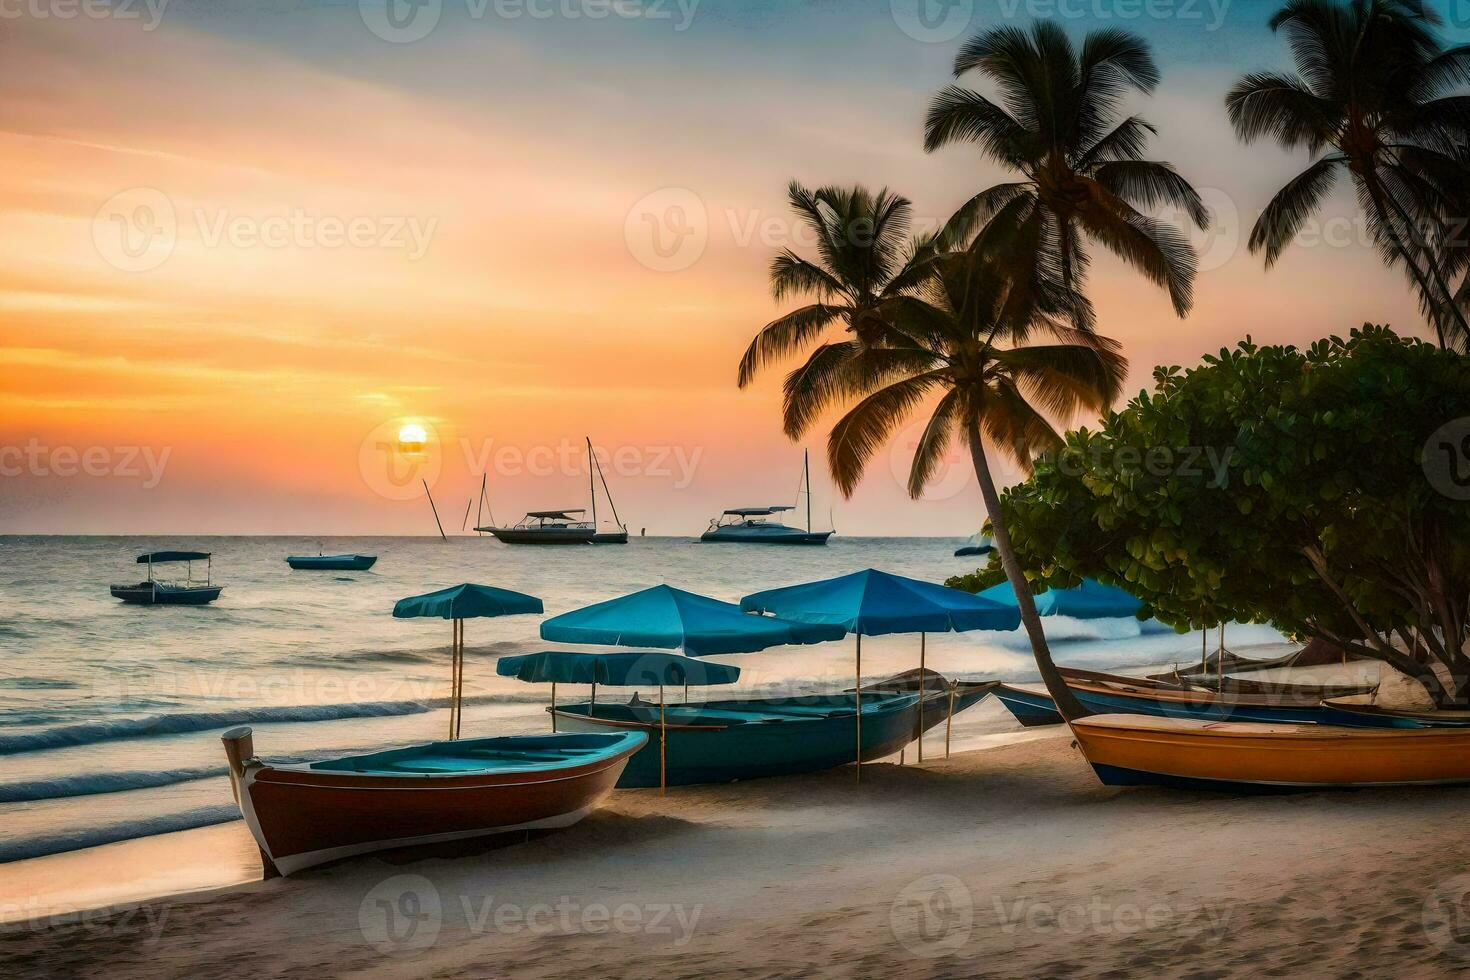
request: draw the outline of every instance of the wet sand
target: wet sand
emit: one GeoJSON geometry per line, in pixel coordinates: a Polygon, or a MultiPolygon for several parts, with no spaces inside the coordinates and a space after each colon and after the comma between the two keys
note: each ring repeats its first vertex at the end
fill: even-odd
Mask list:
{"type": "MultiPolygon", "coordinates": [[[[19,921],[0,930],[0,971],[9,976],[157,977],[322,976],[384,977],[721,976],[1289,976],[1438,976],[1470,966],[1470,921],[1454,918],[1470,897],[1470,875],[1461,875],[1470,789],[1375,790],[1248,798],[1100,786],[1061,728],[1048,737],[969,752],[918,766],[867,765],[859,787],[851,769],[723,786],[620,792],[579,826],[533,839],[363,858],[280,879],[149,901],[67,922],[19,921]]],[[[241,824],[177,834],[242,874],[254,873],[251,844],[241,824]]],[[[29,861],[32,887],[65,888],[104,865],[96,854],[58,855],[49,871],[29,861]]],[[[169,860],[180,842],[158,838],[120,845],[117,861],[169,860]]],[[[188,889],[186,861],[158,869],[188,889]]],[[[23,879],[0,879],[11,898],[23,879]]]]}

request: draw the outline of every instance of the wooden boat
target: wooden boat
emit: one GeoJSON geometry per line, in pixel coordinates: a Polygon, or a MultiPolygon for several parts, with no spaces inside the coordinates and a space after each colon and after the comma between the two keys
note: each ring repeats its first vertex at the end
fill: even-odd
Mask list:
{"type": "MultiPolygon", "coordinates": [[[[1125,712],[1168,717],[1267,722],[1328,723],[1327,711],[1320,706],[1320,686],[1275,685],[1263,691],[1215,691],[1175,685],[1157,680],[1063,668],[1062,675],[1085,708],[1096,713],[1125,712]]],[[[1043,684],[1002,684],[996,688],[995,695],[1024,727],[1059,724],[1063,721],[1043,684]]]]}
{"type": "Polygon", "coordinates": [[[370,555],[348,554],[346,555],[288,556],[285,560],[292,569],[301,570],[349,570],[360,571],[370,569],[376,562],[378,556],[370,555]]]}
{"type": "MultiPolygon", "coordinates": [[[[694,704],[665,704],[663,712],[667,785],[718,783],[768,776],[812,772],[855,762],[855,694],[848,692],[839,695],[714,701],[694,704]]],[[[627,703],[582,702],[551,708],[558,731],[640,731],[649,734],[650,745],[633,757],[618,784],[622,788],[659,786],[660,705],[635,697],[627,703]]],[[[892,756],[919,736],[919,693],[865,688],[862,694],[862,757],[864,761],[892,756]]],[[[923,730],[937,727],[948,718],[949,687],[924,694],[923,730]]],[[[954,713],[970,707],[991,691],[991,684],[968,685],[955,697],[954,713]]]]}
{"type": "Polygon", "coordinates": [[[621,522],[589,437],[586,437],[589,475],[590,520],[582,517],[588,512],[582,508],[528,512],[520,522],[511,527],[477,526],[476,532],[488,532],[506,544],[626,544],[628,540],[627,526],[621,522]],[[597,512],[597,485],[599,480],[613,515],[613,530],[600,530],[597,512]]]}
{"type": "Polygon", "coordinates": [[[1414,729],[1341,727],[1325,725],[1209,721],[1128,714],[1093,715],[1070,723],[1077,743],[1103,784],[1120,786],[1153,785],[1226,791],[1278,791],[1341,787],[1470,784],[1470,730],[1455,728],[1414,729]]]}
{"type": "Polygon", "coordinates": [[[148,580],[134,584],[114,584],[110,586],[111,595],[127,603],[149,605],[201,605],[215,601],[221,594],[223,586],[212,586],[212,553],[180,551],[159,551],[139,555],[135,562],[148,565],[148,580]],[[184,581],[167,581],[157,578],[154,565],[184,563],[186,567],[184,581]],[[196,585],[192,578],[192,561],[203,560],[207,563],[206,584],[196,585]]]}
{"type": "Polygon", "coordinates": [[[295,765],[273,764],[255,758],[251,729],[242,726],[223,734],[237,803],[260,848],[268,877],[355,855],[404,846],[449,841],[508,832],[566,827],[583,818],[610,792],[631,756],[645,745],[647,734],[635,731],[606,734],[558,734],[488,738],[432,743],[376,753],[295,765]]]}
{"type": "Polygon", "coordinates": [[[1335,665],[1359,658],[1319,638],[1314,638],[1300,649],[1275,658],[1257,659],[1243,657],[1228,650],[1216,651],[1205,656],[1202,663],[1176,667],[1168,672],[1148,676],[1153,679],[1181,684],[1209,683],[1227,674],[1252,672],[1281,668],[1335,665]]]}
{"type": "Polygon", "coordinates": [[[765,518],[797,509],[795,505],[778,505],[729,509],[712,521],[699,540],[705,543],[730,543],[796,545],[825,545],[835,531],[812,531],[809,462],[808,454],[804,453],[802,487],[798,491],[798,499],[804,493],[806,497],[806,529],[797,528],[765,518]]]}
{"type": "Polygon", "coordinates": [[[1396,708],[1344,701],[1339,699],[1329,699],[1321,702],[1329,724],[1372,727],[1417,728],[1470,727],[1470,710],[1454,709],[1428,709],[1396,708]]]}

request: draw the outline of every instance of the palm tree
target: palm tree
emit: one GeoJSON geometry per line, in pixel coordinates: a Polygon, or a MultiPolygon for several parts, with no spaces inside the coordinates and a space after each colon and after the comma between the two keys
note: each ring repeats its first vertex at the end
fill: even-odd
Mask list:
{"type": "Polygon", "coordinates": [[[1255,73],[1242,76],[1225,100],[1237,136],[1246,143],[1269,137],[1287,149],[1304,147],[1317,158],[1278,191],[1253,227],[1248,246],[1271,266],[1328,194],[1341,174],[1350,177],[1378,248],[1388,265],[1402,264],[1417,289],[1421,307],[1435,328],[1441,347],[1470,345],[1470,329],[1447,281],[1466,261],[1465,247],[1438,248],[1447,231],[1464,232],[1448,225],[1467,216],[1464,194],[1470,171],[1463,163],[1463,149],[1470,132],[1470,99],[1445,93],[1470,78],[1470,46],[1444,50],[1434,31],[1439,18],[1415,0],[1289,0],[1270,20],[1270,28],[1283,34],[1291,47],[1297,73],[1255,73]]]}
{"type": "Polygon", "coordinates": [[[884,345],[890,335],[884,305],[915,287],[929,252],[909,243],[910,201],[885,189],[874,193],[862,187],[824,187],[812,192],[794,180],[787,190],[791,207],[815,239],[816,261],[808,260],[786,247],[771,261],[770,276],[772,295],[778,302],[796,296],[809,296],[814,300],[765,325],[750,343],[739,365],[738,385],[748,387],[762,367],[807,349],[840,323],[848,336],[816,346],[805,363],[790,373],[785,382],[785,429],[794,438],[809,424],[814,413],[842,393],[847,361],[868,347],[884,345]]]}
{"type": "MultiPolygon", "coordinates": [[[[1040,20],[1028,32],[1015,27],[996,28],[974,36],[963,45],[953,65],[956,78],[974,69],[997,86],[999,105],[978,92],[955,85],[946,86],[933,99],[926,119],[925,148],[929,151],[960,141],[976,143],[987,157],[1020,174],[1021,180],[998,184],[978,193],[959,209],[944,230],[943,244],[963,246],[976,229],[993,220],[1030,231],[1027,237],[1060,266],[1063,285],[1080,291],[1089,261],[1083,238],[1098,242],[1169,292],[1176,313],[1183,317],[1190,309],[1196,264],[1194,251],[1180,230],[1138,210],[1167,204],[1180,207],[1199,228],[1207,228],[1209,216],[1196,190],[1168,163],[1142,159],[1154,127],[1137,116],[1122,116],[1122,102],[1130,90],[1151,94],[1160,76],[1145,40],[1121,29],[1089,32],[1079,53],[1059,26],[1040,20]]],[[[1074,314],[1075,325],[1087,326],[1074,314]]]]}
{"type": "Polygon", "coordinates": [[[832,428],[827,449],[833,480],[844,495],[852,494],[868,461],[909,414],[938,395],[912,461],[907,490],[919,497],[953,438],[962,438],[968,445],[1004,571],[1015,593],[1042,678],[1064,717],[1087,715],[1054,666],[1031,593],[1012,546],[987,455],[987,442],[1027,469],[1038,453],[1061,443],[1046,414],[1066,418],[1080,409],[1102,410],[1117,397],[1128,367],[1116,343],[1066,322],[1085,301],[1063,283],[1059,268],[1024,265],[1019,273],[995,228],[987,228],[968,251],[937,256],[919,296],[898,300],[892,311],[892,345],[853,359],[852,387],[863,396],[832,428]]]}

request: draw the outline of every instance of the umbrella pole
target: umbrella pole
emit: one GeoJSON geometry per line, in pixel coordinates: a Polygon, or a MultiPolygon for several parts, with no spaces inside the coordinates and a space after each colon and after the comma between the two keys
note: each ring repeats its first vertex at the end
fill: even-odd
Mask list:
{"type": "Polygon", "coordinates": [[[958,680],[954,680],[949,683],[948,702],[948,712],[946,722],[945,756],[947,760],[950,755],[950,748],[954,702],[957,690],[958,680]]]}
{"type": "Polygon", "coordinates": [[[859,784],[861,780],[861,753],[862,745],[861,722],[861,636],[859,632],[856,636],[855,678],[855,693],[856,759],[856,780],[859,784]]]}
{"type": "Polygon", "coordinates": [[[551,713],[552,731],[557,732],[556,699],[556,682],[553,681],[551,687],[551,713]]]}
{"type": "Polygon", "coordinates": [[[591,694],[588,714],[589,718],[596,716],[595,715],[596,683],[594,680],[591,685],[591,694]]]}
{"type": "Polygon", "coordinates": [[[448,740],[454,740],[454,714],[457,701],[457,650],[458,620],[452,620],[451,652],[451,684],[448,729],[448,740]]]}
{"type": "Polygon", "coordinates": [[[454,739],[459,739],[461,728],[464,666],[464,620],[458,620],[457,640],[456,675],[454,712],[454,739]]]}
{"type": "Polygon", "coordinates": [[[923,738],[925,729],[923,724],[924,712],[924,703],[927,685],[927,680],[925,672],[926,652],[926,634],[921,631],[920,680],[920,694],[918,710],[919,730],[917,753],[919,764],[923,763],[923,738]]]}
{"type": "Polygon", "coordinates": [[[1219,628],[1219,646],[1217,664],[1217,676],[1218,686],[1223,687],[1223,658],[1225,650],[1225,626],[1222,621],[1219,628]]]}
{"type": "Polygon", "coordinates": [[[660,795],[666,795],[666,724],[664,700],[664,684],[659,684],[660,730],[660,795]]]}

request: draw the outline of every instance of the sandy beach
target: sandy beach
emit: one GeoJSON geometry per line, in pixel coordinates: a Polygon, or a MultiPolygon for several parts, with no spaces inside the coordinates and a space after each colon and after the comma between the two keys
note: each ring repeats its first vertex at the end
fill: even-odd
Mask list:
{"type": "MultiPolygon", "coordinates": [[[[1470,789],[1378,790],[1248,798],[1101,787],[1060,728],[1044,736],[915,766],[868,765],[858,786],[851,770],[673,791],[622,791],[577,827],[531,840],[364,858],[280,879],[142,902],[61,922],[16,922],[0,933],[0,964],[7,976],[275,976],[434,977],[671,976],[1236,976],[1338,975],[1438,976],[1470,964],[1470,939],[1446,919],[1470,884],[1445,857],[1466,844],[1460,820],[1470,789]]],[[[239,823],[169,836],[193,840],[192,851],[164,838],[113,845],[185,864],[201,854],[250,874],[253,850],[239,823]]],[[[33,882],[65,880],[67,858],[96,872],[98,854],[29,861],[33,882]]]]}

